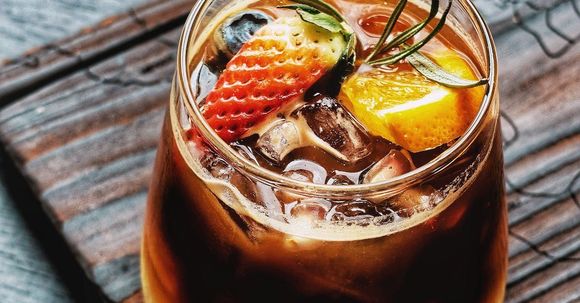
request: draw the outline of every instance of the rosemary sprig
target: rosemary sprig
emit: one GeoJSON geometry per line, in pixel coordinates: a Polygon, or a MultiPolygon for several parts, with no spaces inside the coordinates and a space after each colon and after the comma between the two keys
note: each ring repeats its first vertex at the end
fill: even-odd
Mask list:
{"type": "Polygon", "coordinates": [[[439,0],[433,0],[432,3],[429,14],[426,19],[419,23],[407,29],[397,36],[395,38],[380,49],[380,53],[386,51],[403,43],[415,35],[420,31],[437,15],[439,8],[439,0]]]}
{"type": "Polygon", "coordinates": [[[452,0],[448,0],[448,4],[439,21],[430,33],[422,40],[410,46],[406,46],[404,43],[423,29],[434,19],[438,12],[439,6],[439,0],[432,0],[430,12],[426,19],[402,32],[385,45],[383,45],[393,29],[388,25],[392,22],[394,24],[400,16],[401,12],[396,9],[405,5],[406,0],[401,0],[395,9],[382,35],[371,54],[367,58],[367,64],[373,66],[392,65],[406,58],[409,63],[420,73],[427,78],[444,86],[455,88],[467,88],[482,85],[487,83],[488,79],[472,80],[466,80],[449,73],[441,67],[422,54],[419,50],[434,37],[438,34],[445,24],[447,16],[451,8],[452,0]],[[391,56],[373,60],[376,56],[398,46],[403,46],[401,51],[391,56]]]}
{"type": "MultiPolygon", "coordinates": [[[[444,26],[452,4],[453,0],[448,0],[447,6],[441,15],[440,19],[433,29],[425,38],[410,46],[403,44],[422,30],[438,15],[440,0],[432,0],[429,15],[421,22],[407,29],[393,38],[389,43],[385,43],[391,34],[407,3],[407,0],[399,0],[387,22],[386,26],[375,47],[367,57],[365,62],[372,66],[392,65],[405,59],[420,73],[427,78],[444,86],[456,88],[467,88],[486,84],[489,79],[471,80],[466,80],[451,74],[418,51],[439,33],[444,26]],[[399,46],[402,50],[391,56],[375,59],[378,55],[399,46]]],[[[343,34],[348,45],[342,57],[349,58],[349,62],[354,62],[356,41],[354,33],[340,12],[322,0],[292,0],[300,5],[283,6],[287,8],[293,8],[303,12],[316,13],[308,10],[313,9],[333,17],[341,24],[343,34]]],[[[319,23],[319,16],[308,16],[304,13],[300,16],[307,21],[319,23]]],[[[338,27],[323,24],[330,30],[335,31],[338,27]]]]}
{"type": "Polygon", "coordinates": [[[416,52],[434,37],[436,36],[438,32],[442,29],[444,25],[452,4],[452,0],[448,0],[448,5],[442,15],[440,20],[430,33],[424,39],[405,49],[394,55],[384,58],[373,60],[366,62],[370,65],[391,65],[396,63],[403,59],[404,59],[412,53],[416,52]]]}
{"type": "Polygon", "coordinates": [[[489,83],[487,78],[476,80],[469,80],[458,77],[446,71],[418,51],[413,53],[412,53],[407,57],[407,61],[418,71],[427,78],[444,86],[454,88],[469,88],[478,86],[489,83]]]}
{"type": "Polygon", "coordinates": [[[391,33],[407,2],[407,0],[400,0],[393,12],[389,18],[384,30],[378,41],[376,45],[377,45],[369,55],[366,59],[366,61],[369,61],[381,51],[381,47],[380,46],[384,44],[386,40],[391,33]]]}

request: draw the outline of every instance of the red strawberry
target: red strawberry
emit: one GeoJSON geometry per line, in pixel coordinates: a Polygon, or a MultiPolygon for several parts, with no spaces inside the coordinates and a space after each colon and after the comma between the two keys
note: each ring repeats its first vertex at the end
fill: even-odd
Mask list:
{"type": "Polygon", "coordinates": [[[201,108],[204,117],[222,139],[228,142],[238,139],[250,128],[263,120],[269,113],[276,112],[281,106],[298,98],[338,62],[347,44],[343,34],[339,32],[332,32],[319,26],[303,21],[299,16],[279,18],[258,30],[254,36],[244,44],[238,53],[232,58],[219,78],[214,89],[210,92],[201,108]]]}

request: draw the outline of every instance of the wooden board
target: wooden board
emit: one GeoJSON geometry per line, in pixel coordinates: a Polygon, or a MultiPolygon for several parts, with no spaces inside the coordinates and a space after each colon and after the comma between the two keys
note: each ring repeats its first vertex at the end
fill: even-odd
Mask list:
{"type": "Polygon", "coordinates": [[[110,17],[98,24],[62,41],[33,50],[16,60],[6,61],[0,68],[0,104],[13,103],[16,98],[28,95],[10,108],[19,112],[5,132],[19,134],[23,149],[7,146],[36,192],[53,221],[71,246],[88,275],[102,290],[109,299],[119,302],[131,297],[139,290],[138,254],[143,204],[151,163],[158,138],[160,117],[168,95],[168,88],[174,68],[174,57],[179,29],[192,5],[192,1],[175,1],[150,3],[128,13],[110,17]],[[99,143],[98,132],[112,140],[107,148],[99,143]],[[93,155],[82,158],[83,148],[95,151],[93,155]],[[66,156],[53,151],[68,145],[66,156]],[[127,215],[111,220],[105,213],[127,215]],[[43,163],[46,158],[46,169],[39,169],[38,165],[43,163]],[[119,67],[129,65],[122,76],[119,67]],[[34,177],[36,168],[44,177],[34,177]],[[135,117],[148,112],[149,116],[139,119],[135,117]],[[96,145],[104,147],[99,151],[95,150],[96,145]],[[56,171],[55,179],[48,176],[56,171]],[[106,211],[101,214],[90,209],[106,211]],[[110,235],[120,235],[112,240],[110,235]]]}
{"type": "MultiPolygon", "coordinates": [[[[14,159],[56,226],[65,238],[89,276],[110,300],[117,302],[141,302],[138,261],[142,214],[154,155],[175,61],[175,48],[180,26],[192,3],[184,2],[153,3],[130,14],[121,15],[71,38],[31,52],[25,56],[0,67],[0,104],[10,104],[0,111],[0,139],[14,159]]],[[[503,28],[496,38],[500,60],[500,82],[506,144],[506,170],[509,181],[510,233],[510,261],[507,302],[569,302],[580,299],[580,204],[576,196],[580,188],[580,86],[580,47],[571,47],[567,54],[557,59],[547,57],[534,38],[517,27],[503,28]]],[[[561,5],[553,13],[560,24],[580,24],[569,6],[561,5]]],[[[561,40],[544,26],[544,15],[526,20],[541,32],[552,45],[561,40]]]]}
{"type": "Polygon", "coordinates": [[[108,0],[104,1],[82,0],[71,1],[65,0],[53,0],[49,1],[37,0],[3,0],[0,9],[0,36],[2,43],[0,50],[0,58],[9,58],[17,56],[29,48],[51,42],[73,34],[83,27],[92,25],[107,17],[120,13],[147,1],[145,0],[108,0]]]}
{"type": "MultiPolygon", "coordinates": [[[[103,20],[98,24],[85,29],[74,35],[56,42],[32,49],[20,57],[0,62],[0,105],[8,104],[38,88],[45,86],[64,76],[115,55],[140,43],[158,36],[168,30],[176,28],[182,25],[194,1],[190,0],[181,0],[177,1],[153,1],[140,7],[119,15],[112,16],[103,20]]],[[[173,47],[176,41],[158,38],[160,42],[167,44],[173,47]]]]}

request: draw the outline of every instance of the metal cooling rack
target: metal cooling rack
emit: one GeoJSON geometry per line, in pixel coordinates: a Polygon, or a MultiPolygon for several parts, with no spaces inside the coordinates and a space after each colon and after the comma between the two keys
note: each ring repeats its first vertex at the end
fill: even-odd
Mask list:
{"type": "Polygon", "coordinates": [[[491,0],[495,6],[501,11],[511,11],[511,18],[513,23],[529,34],[533,36],[546,55],[552,58],[557,58],[562,56],[573,46],[580,40],[580,5],[578,0],[491,0]],[[573,11],[578,18],[577,23],[566,25],[575,33],[566,33],[562,25],[558,25],[553,15],[553,11],[560,8],[566,4],[569,9],[573,11]],[[529,25],[526,20],[531,16],[535,17],[539,15],[543,15],[544,25],[548,31],[542,31],[529,25]],[[556,45],[549,45],[546,41],[546,35],[556,35],[561,41],[556,45]]]}
{"type": "MultiPolygon", "coordinates": [[[[491,0],[486,2],[487,15],[491,18],[495,14],[504,16],[495,19],[503,22],[507,18],[511,18],[511,22],[533,37],[546,55],[551,58],[556,59],[566,54],[580,39],[580,5],[578,0],[491,0]],[[572,24],[559,25],[554,15],[554,10],[569,9],[579,18],[572,24]],[[543,18],[542,27],[532,26],[529,21],[533,18],[543,18]],[[489,2],[493,2],[494,9],[490,9],[489,2]],[[548,43],[547,38],[557,43],[548,43]]],[[[506,182],[507,188],[520,197],[528,197],[542,199],[551,199],[555,198],[564,199],[571,198],[580,210],[580,199],[574,189],[580,181],[580,171],[577,171],[562,191],[554,193],[550,192],[530,191],[516,185],[506,176],[506,182]]],[[[536,253],[554,262],[580,262],[580,257],[557,256],[543,249],[539,245],[510,229],[510,235],[524,243],[536,253]]],[[[508,150],[516,141],[521,140],[518,127],[512,118],[502,110],[501,114],[503,127],[510,136],[504,136],[504,150],[508,150]]],[[[485,1],[475,1],[479,4],[485,1]]],[[[486,9],[483,14],[486,15],[486,9]]]]}

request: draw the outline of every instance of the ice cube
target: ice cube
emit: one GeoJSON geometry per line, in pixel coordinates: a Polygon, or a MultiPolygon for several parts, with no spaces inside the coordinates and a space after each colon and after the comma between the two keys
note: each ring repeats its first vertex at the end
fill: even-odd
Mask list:
{"type": "Polygon", "coordinates": [[[375,183],[388,180],[406,173],[409,172],[415,168],[413,163],[410,157],[406,151],[401,151],[392,149],[385,157],[380,160],[365,174],[363,179],[363,183],[375,183]]]}
{"type": "Polygon", "coordinates": [[[241,194],[251,201],[255,203],[261,204],[261,198],[258,194],[258,190],[256,184],[249,178],[236,171],[235,170],[229,181],[233,186],[239,190],[241,194]]]}
{"type": "MultiPolygon", "coordinates": [[[[313,183],[319,183],[321,178],[318,173],[314,171],[306,169],[308,167],[305,167],[301,169],[288,170],[282,173],[283,176],[299,181],[313,183]]],[[[280,189],[276,189],[275,194],[279,201],[285,204],[291,203],[301,199],[305,199],[306,197],[289,191],[280,189]]]]}
{"type": "Polygon", "coordinates": [[[214,152],[208,151],[201,157],[200,162],[205,169],[215,178],[228,182],[234,186],[244,196],[251,201],[255,203],[261,204],[263,199],[261,194],[259,192],[256,183],[235,169],[222,158],[214,152]]]}
{"type": "Polygon", "coordinates": [[[309,171],[305,169],[297,169],[299,170],[294,170],[283,172],[285,173],[281,174],[292,179],[305,182],[313,182],[314,176],[313,172],[309,171]]]}
{"type": "Polygon", "coordinates": [[[191,77],[192,88],[196,93],[196,101],[199,105],[203,101],[214,87],[219,76],[212,72],[206,63],[202,62],[193,70],[191,77]]]}
{"type": "Polygon", "coordinates": [[[266,157],[276,163],[280,163],[288,153],[301,146],[301,139],[299,131],[294,122],[286,120],[276,121],[265,133],[260,136],[256,144],[256,148],[266,157]]]}
{"type": "Polygon", "coordinates": [[[236,143],[232,143],[231,145],[233,148],[235,150],[241,155],[248,160],[254,163],[255,164],[259,165],[259,164],[255,155],[252,149],[249,147],[245,145],[236,143]]]}
{"type": "Polygon", "coordinates": [[[388,202],[396,209],[397,209],[399,214],[407,217],[413,215],[415,212],[427,210],[432,208],[440,202],[443,198],[440,192],[431,186],[429,185],[421,185],[410,188],[388,202]]]}
{"type": "MultiPolygon", "coordinates": [[[[284,176],[299,181],[320,184],[324,184],[327,176],[327,172],[325,168],[314,162],[302,159],[298,159],[288,163],[282,175],[284,176]]],[[[275,193],[279,201],[285,204],[291,203],[306,198],[304,195],[297,194],[297,193],[282,189],[276,189],[275,193]]]]}
{"type": "Polygon", "coordinates": [[[351,162],[355,162],[369,155],[371,151],[370,147],[371,139],[364,129],[354,118],[351,114],[340,105],[336,99],[328,97],[320,97],[315,101],[307,104],[298,109],[293,115],[304,120],[316,138],[312,138],[315,144],[344,161],[351,162]]]}
{"type": "Polygon", "coordinates": [[[215,153],[210,151],[208,151],[201,156],[200,162],[203,167],[214,177],[218,179],[229,181],[233,175],[234,171],[233,167],[215,153]]]}
{"type": "Polygon", "coordinates": [[[289,212],[291,216],[297,219],[322,220],[324,219],[332,204],[328,201],[323,199],[317,198],[312,198],[308,199],[305,199],[292,204],[287,208],[290,208],[289,212]]]}
{"type": "Polygon", "coordinates": [[[328,214],[331,220],[336,221],[354,221],[364,219],[371,219],[385,214],[391,211],[387,208],[381,207],[369,201],[365,200],[354,200],[338,204],[333,207],[328,214]]]}
{"type": "Polygon", "coordinates": [[[349,177],[345,175],[338,174],[329,178],[329,179],[327,182],[328,185],[351,185],[355,184],[349,177]]]}
{"type": "Polygon", "coordinates": [[[325,167],[313,161],[301,159],[296,159],[298,160],[291,161],[286,167],[284,171],[286,173],[293,171],[300,170],[304,170],[308,172],[312,175],[312,182],[316,184],[323,184],[327,178],[328,173],[325,167]]]}

